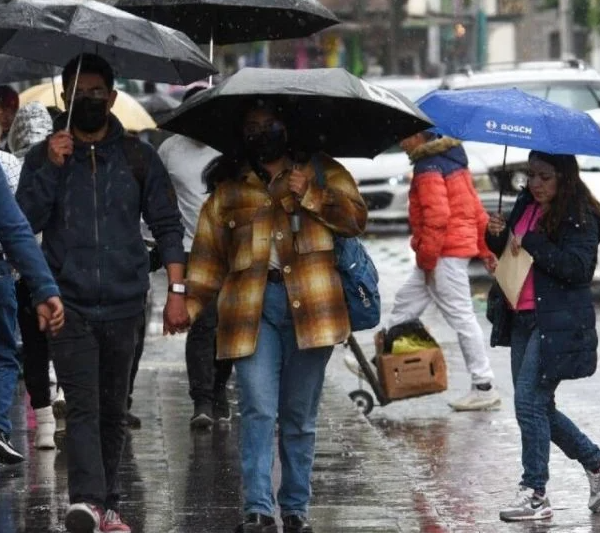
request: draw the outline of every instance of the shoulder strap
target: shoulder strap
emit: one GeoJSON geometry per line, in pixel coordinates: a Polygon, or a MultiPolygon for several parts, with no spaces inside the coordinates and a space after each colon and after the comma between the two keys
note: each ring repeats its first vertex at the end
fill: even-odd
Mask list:
{"type": "Polygon", "coordinates": [[[317,153],[311,157],[311,162],[315,170],[316,184],[321,188],[325,188],[325,175],[321,159],[317,153]]]}
{"type": "Polygon", "coordinates": [[[142,143],[137,136],[127,133],[125,133],[123,139],[123,148],[125,157],[132,173],[134,177],[140,186],[140,188],[143,192],[145,181],[149,171],[149,161],[145,153],[142,143]]]}

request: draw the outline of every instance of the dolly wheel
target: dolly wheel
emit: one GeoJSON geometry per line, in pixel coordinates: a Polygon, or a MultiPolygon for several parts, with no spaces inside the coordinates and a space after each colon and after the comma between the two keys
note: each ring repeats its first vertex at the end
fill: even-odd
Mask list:
{"type": "Polygon", "coordinates": [[[374,402],[373,398],[370,393],[363,390],[356,390],[349,393],[349,396],[353,402],[358,411],[364,414],[364,415],[368,415],[372,410],[374,406],[374,402]]]}

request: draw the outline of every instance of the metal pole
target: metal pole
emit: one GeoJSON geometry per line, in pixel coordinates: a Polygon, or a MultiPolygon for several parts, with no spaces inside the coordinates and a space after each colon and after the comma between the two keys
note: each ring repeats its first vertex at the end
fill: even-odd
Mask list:
{"type": "Polygon", "coordinates": [[[573,57],[573,23],[572,0],[559,0],[559,25],[560,41],[561,59],[568,59],[573,57]]]}
{"type": "Polygon", "coordinates": [[[388,69],[388,73],[393,75],[395,74],[399,74],[398,55],[398,33],[400,4],[400,0],[390,0],[390,18],[389,16],[390,23],[388,40],[389,44],[388,55],[389,60],[388,69]]]}
{"type": "MultiPolygon", "coordinates": [[[[214,57],[214,45],[213,32],[213,28],[211,24],[211,34],[209,46],[209,60],[212,64],[214,57]]],[[[210,75],[208,84],[209,88],[213,86],[213,77],[214,76],[210,75]]]]}

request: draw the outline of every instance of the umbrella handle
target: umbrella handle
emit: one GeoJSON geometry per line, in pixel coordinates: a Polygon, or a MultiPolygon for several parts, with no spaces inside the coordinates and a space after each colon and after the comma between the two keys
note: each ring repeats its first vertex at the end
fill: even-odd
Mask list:
{"type": "Polygon", "coordinates": [[[70,127],[73,109],[74,100],[75,100],[74,96],[78,82],[79,77],[82,63],[83,54],[80,54],[77,68],[72,92],[70,96],[69,107],[66,127],[66,131],[70,131],[70,127]]]}
{"type": "MultiPolygon", "coordinates": [[[[213,63],[214,53],[214,45],[213,30],[213,26],[211,22],[211,34],[209,44],[209,60],[211,64],[213,63]]],[[[211,88],[213,85],[213,77],[211,74],[209,77],[208,87],[211,88]]]]}
{"type": "Polygon", "coordinates": [[[501,215],[502,213],[502,203],[503,189],[504,181],[506,174],[506,163],[507,151],[508,145],[505,145],[504,150],[503,163],[502,167],[501,178],[499,181],[499,195],[498,210],[498,214],[501,215]]]}

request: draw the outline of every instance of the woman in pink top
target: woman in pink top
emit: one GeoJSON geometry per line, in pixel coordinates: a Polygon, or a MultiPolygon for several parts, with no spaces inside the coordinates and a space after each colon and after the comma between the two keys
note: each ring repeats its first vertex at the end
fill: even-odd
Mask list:
{"type": "Polygon", "coordinates": [[[561,380],[586,377],[595,373],[597,341],[595,312],[590,286],[596,266],[600,229],[600,206],[580,178],[576,158],[571,155],[554,155],[533,151],[529,155],[529,177],[527,186],[518,197],[508,221],[497,215],[490,218],[486,235],[487,246],[500,257],[503,252],[517,254],[521,247],[533,257],[533,264],[525,282],[515,309],[510,309],[505,300],[503,312],[496,311],[492,333],[492,345],[506,344],[511,346],[511,365],[515,396],[515,411],[521,432],[523,473],[515,500],[500,511],[500,519],[507,521],[549,519],[553,513],[546,492],[550,442],[555,444],[570,458],[578,461],[586,472],[590,486],[589,508],[593,512],[600,512],[600,449],[555,407],[555,391],[561,380]],[[499,331],[499,322],[509,331],[499,331]]]}

